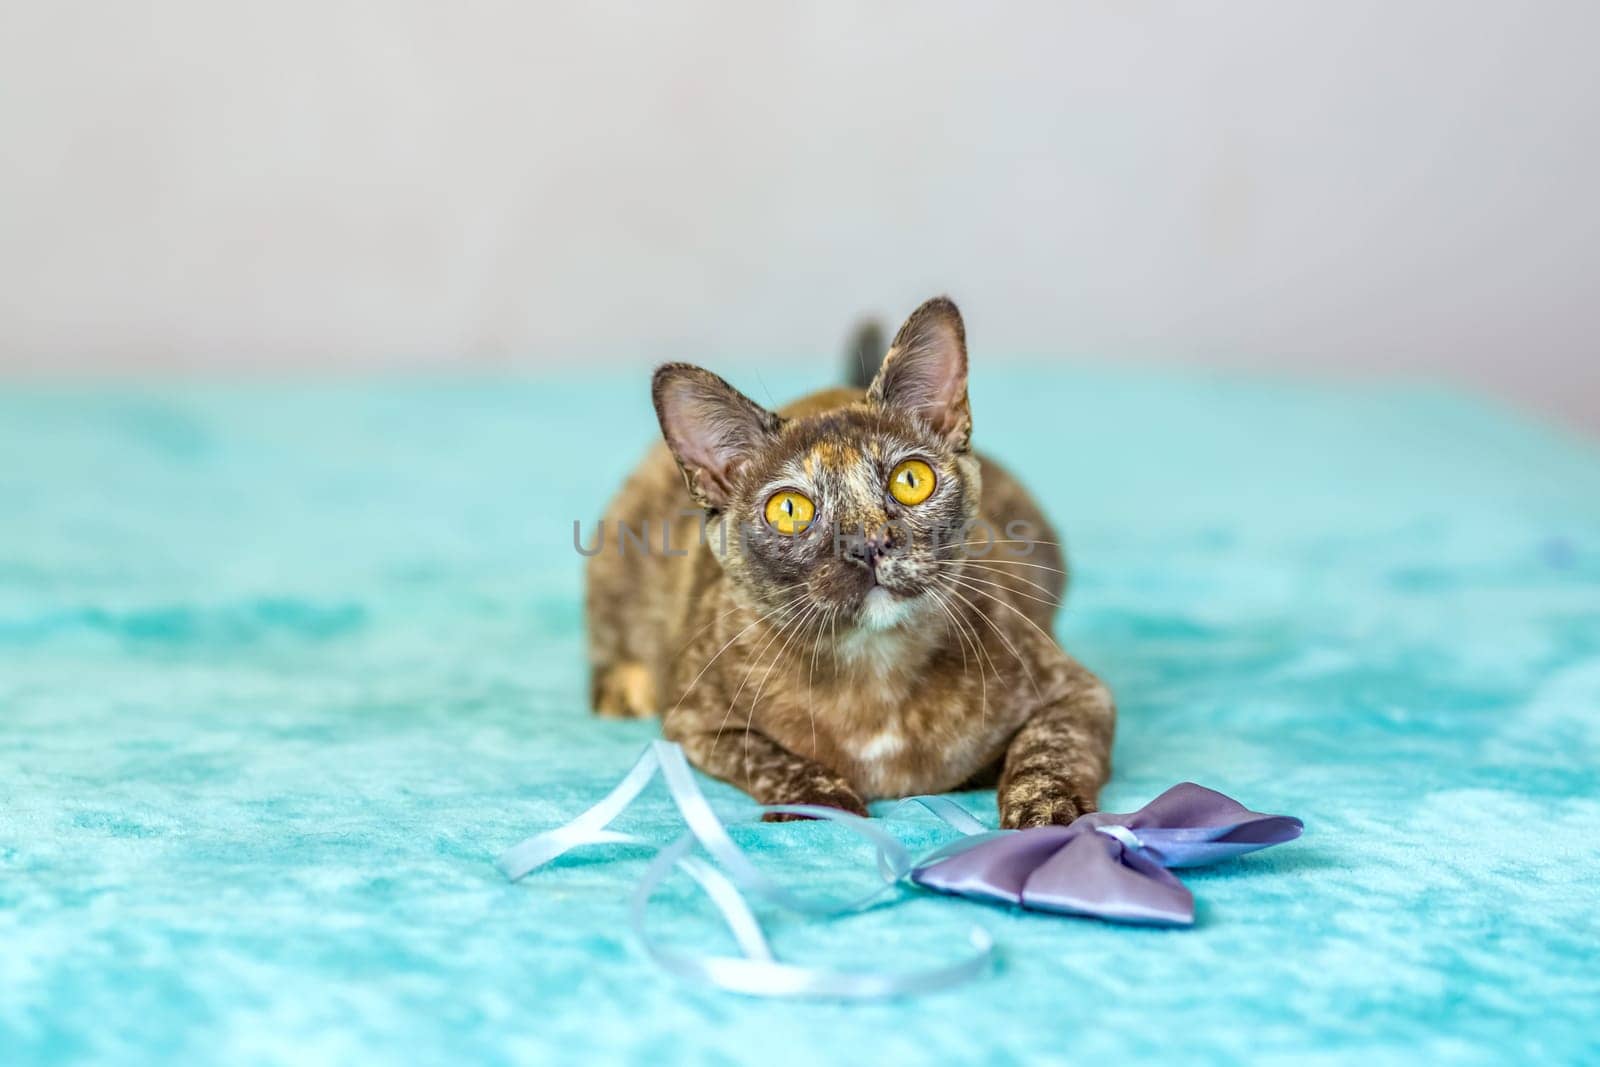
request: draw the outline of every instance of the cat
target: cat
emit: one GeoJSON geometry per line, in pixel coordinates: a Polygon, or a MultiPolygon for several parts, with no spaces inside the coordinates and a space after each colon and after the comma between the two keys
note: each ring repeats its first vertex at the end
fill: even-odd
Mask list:
{"type": "Polygon", "coordinates": [[[1108,777],[1116,711],[1108,688],[1062,649],[1051,634],[1051,621],[1066,584],[1065,556],[1040,508],[1013,475],[972,449],[965,326],[955,303],[940,296],[921,305],[903,324],[879,362],[862,357],[857,384],[816,393],[776,411],[767,410],[707,370],[683,362],[660,366],[652,382],[662,438],[609,505],[587,568],[586,608],[594,711],[603,716],[662,716],[662,729],[702,771],[735,784],[765,805],[819,804],[865,816],[867,800],[997,784],[1000,824],[1012,828],[1065,823],[1096,809],[1097,793],[1108,777]]]}

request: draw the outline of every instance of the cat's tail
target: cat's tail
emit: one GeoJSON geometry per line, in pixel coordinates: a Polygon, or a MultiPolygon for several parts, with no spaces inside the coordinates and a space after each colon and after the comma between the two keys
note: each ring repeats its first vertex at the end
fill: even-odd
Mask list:
{"type": "Polygon", "coordinates": [[[846,351],[846,378],[850,385],[863,389],[868,388],[876,375],[886,354],[885,332],[881,323],[875,319],[866,319],[859,323],[852,333],[846,351]]]}

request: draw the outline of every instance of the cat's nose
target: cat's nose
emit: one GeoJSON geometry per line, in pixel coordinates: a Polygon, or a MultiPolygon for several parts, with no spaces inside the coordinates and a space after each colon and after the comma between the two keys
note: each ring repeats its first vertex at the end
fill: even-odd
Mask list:
{"type": "Polygon", "coordinates": [[[845,553],[847,560],[874,570],[882,553],[880,545],[875,541],[867,539],[859,539],[847,546],[845,553]]]}
{"type": "Polygon", "coordinates": [[[875,571],[878,563],[888,552],[888,541],[887,534],[881,532],[868,535],[852,537],[846,544],[844,552],[845,558],[851,562],[875,571]]]}

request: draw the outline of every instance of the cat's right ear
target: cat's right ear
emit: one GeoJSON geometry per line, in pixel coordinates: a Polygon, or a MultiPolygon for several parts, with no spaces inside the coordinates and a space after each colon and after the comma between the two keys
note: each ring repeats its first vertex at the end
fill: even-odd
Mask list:
{"type": "Polygon", "coordinates": [[[967,387],[967,355],[964,326],[958,307],[948,297],[936,297],[919,306],[899,329],[867,394],[867,403],[910,412],[949,442],[956,452],[966,452],[970,447],[972,424],[967,387]]]}
{"type": "Polygon", "coordinates": [[[681,470],[692,497],[703,507],[720,510],[726,507],[743,464],[778,431],[781,421],[778,416],[756,404],[715,374],[687,363],[661,365],[654,374],[652,389],[654,404],[664,437],[681,470]]]}

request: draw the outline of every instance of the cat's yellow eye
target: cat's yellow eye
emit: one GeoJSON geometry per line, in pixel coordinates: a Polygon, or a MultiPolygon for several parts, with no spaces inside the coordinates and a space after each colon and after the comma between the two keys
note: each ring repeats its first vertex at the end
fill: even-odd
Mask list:
{"type": "Polygon", "coordinates": [[[815,509],[812,501],[801,493],[791,490],[783,490],[773,495],[767,502],[765,508],[765,519],[780,534],[793,535],[803,532],[814,517],[815,509]]]}
{"type": "Polygon", "coordinates": [[[935,485],[935,477],[932,469],[924,460],[908,459],[897,465],[891,475],[889,489],[894,499],[905,505],[916,505],[926,500],[931,494],[935,485]]]}

